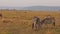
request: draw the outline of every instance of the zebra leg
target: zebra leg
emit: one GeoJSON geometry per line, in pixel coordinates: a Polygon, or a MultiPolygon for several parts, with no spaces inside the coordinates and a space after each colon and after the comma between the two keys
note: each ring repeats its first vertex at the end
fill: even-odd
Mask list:
{"type": "Polygon", "coordinates": [[[35,31],[38,31],[40,27],[39,23],[38,25],[37,23],[36,26],[34,27],[36,27],[35,31]]]}
{"type": "Polygon", "coordinates": [[[38,31],[41,27],[41,24],[39,22],[38,27],[38,31]]]}
{"type": "Polygon", "coordinates": [[[53,24],[55,27],[55,22],[53,24]]]}
{"type": "Polygon", "coordinates": [[[35,24],[35,29],[34,27],[35,31],[38,31],[38,26],[39,25],[35,24]]]}
{"type": "Polygon", "coordinates": [[[55,28],[55,22],[52,23],[52,28],[51,29],[55,28]]]}
{"type": "Polygon", "coordinates": [[[55,22],[53,22],[53,26],[55,26],[55,22]]]}

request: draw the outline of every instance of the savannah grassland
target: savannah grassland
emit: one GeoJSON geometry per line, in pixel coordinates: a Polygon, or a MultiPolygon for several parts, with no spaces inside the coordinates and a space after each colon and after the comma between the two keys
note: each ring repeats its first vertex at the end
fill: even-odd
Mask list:
{"type": "Polygon", "coordinates": [[[26,10],[25,11],[23,10],[18,11],[10,10],[12,11],[4,10],[2,11],[0,11],[1,14],[3,15],[2,18],[0,16],[0,34],[60,34],[60,12],[56,12],[52,11],[54,12],[50,11],[52,12],[46,11],[32,11],[28,10],[30,11],[26,10]],[[55,17],[56,21],[56,26],[52,28],[52,25],[50,24],[46,25],[42,25],[42,27],[38,32],[34,32],[36,31],[32,30],[31,24],[32,26],[32,20],[31,20],[33,16],[37,16],[42,20],[44,16],[46,16],[47,15],[53,15],[51,16],[55,17]]]}

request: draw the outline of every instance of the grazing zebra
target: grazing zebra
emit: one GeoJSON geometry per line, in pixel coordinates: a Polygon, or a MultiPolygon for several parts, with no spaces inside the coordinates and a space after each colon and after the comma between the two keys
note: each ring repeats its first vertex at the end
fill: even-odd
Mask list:
{"type": "Polygon", "coordinates": [[[43,23],[48,24],[53,24],[51,25],[55,26],[55,18],[49,15],[45,17],[41,22],[41,24],[45,24],[43,23]]]}
{"type": "Polygon", "coordinates": [[[33,16],[32,23],[32,29],[36,30],[35,31],[39,30],[40,26],[40,19],[39,18],[35,16],[34,18],[33,16]]]}

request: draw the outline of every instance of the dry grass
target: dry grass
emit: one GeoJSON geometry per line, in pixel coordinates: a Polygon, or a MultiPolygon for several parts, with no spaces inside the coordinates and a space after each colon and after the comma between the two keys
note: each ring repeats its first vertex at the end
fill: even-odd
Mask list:
{"type": "Polygon", "coordinates": [[[59,22],[60,18],[60,12],[47,12],[43,11],[45,12],[41,11],[40,12],[36,12],[32,11],[34,12],[30,11],[31,12],[27,11],[8,11],[4,10],[6,11],[0,11],[0,14],[1,12],[3,16],[2,19],[0,17],[0,34],[60,34],[60,20],[59,22]],[[48,28],[46,25],[42,26],[42,28],[37,32],[36,32],[33,30],[31,28],[32,21],[31,20],[33,16],[37,16],[41,18],[41,21],[45,15],[50,15],[54,16],[56,20],[56,24],[55,28],[51,28],[50,25],[48,28]],[[46,27],[45,28],[45,26],[46,26],[46,27]]]}

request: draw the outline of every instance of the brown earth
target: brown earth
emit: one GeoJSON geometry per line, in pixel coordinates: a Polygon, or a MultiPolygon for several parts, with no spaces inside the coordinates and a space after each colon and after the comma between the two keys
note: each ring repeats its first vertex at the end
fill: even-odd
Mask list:
{"type": "Polygon", "coordinates": [[[60,34],[60,12],[55,11],[57,12],[52,11],[54,12],[50,11],[52,12],[46,11],[26,11],[28,10],[22,11],[23,10],[18,11],[14,11],[2,10],[4,11],[0,11],[0,13],[3,15],[2,19],[0,16],[0,34],[60,34]],[[31,20],[33,16],[37,16],[40,17],[41,21],[45,15],[46,17],[46,15],[50,15],[54,17],[55,17],[56,21],[56,26],[52,28],[52,25],[50,23],[47,27],[47,25],[43,25],[41,29],[37,32],[33,31],[35,30],[32,30],[31,24],[32,26],[32,20],[31,20]]]}

